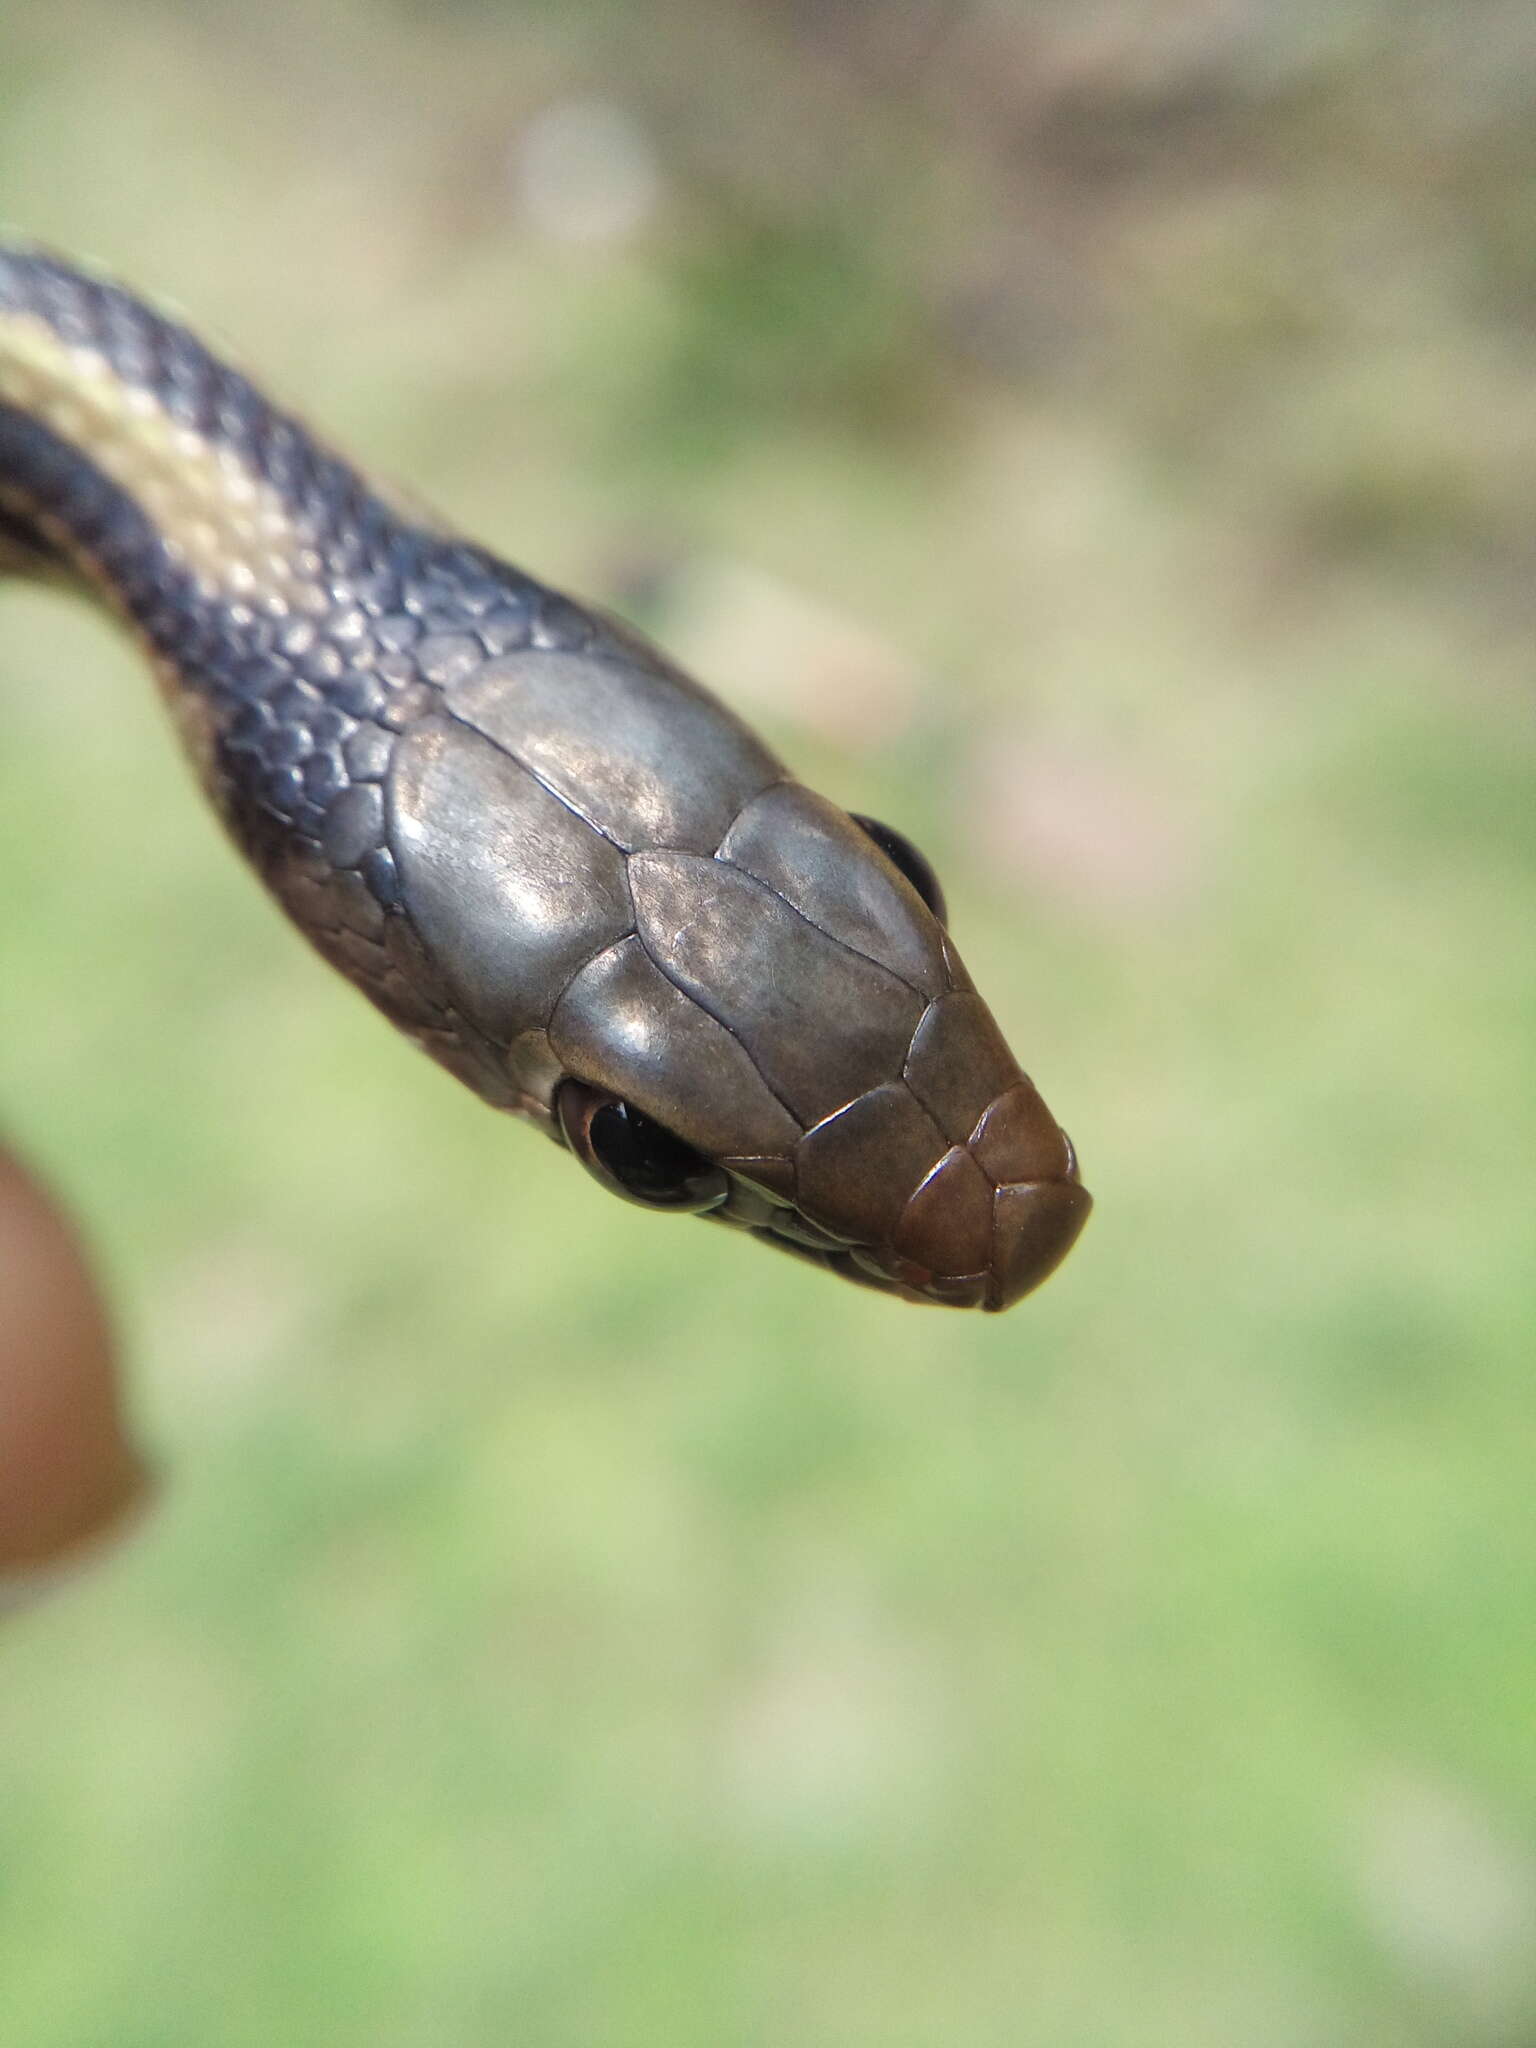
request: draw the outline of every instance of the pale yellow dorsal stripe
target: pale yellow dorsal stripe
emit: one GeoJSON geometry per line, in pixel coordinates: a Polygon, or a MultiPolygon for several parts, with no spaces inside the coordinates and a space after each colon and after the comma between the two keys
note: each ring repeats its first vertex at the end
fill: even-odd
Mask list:
{"type": "Polygon", "coordinates": [[[124,382],[101,351],[64,342],[35,312],[0,311],[0,399],[27,413],[84,456],[141,508],[173,556],[193,574],[206,593],[270,612],[323,610],[327,602],[313,540],[277,491],[238,454],[174,419],[153,391],[124,382]]]}

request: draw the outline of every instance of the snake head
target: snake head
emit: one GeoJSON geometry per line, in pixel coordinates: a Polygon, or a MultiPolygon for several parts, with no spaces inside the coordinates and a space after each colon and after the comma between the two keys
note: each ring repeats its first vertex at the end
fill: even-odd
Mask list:
{"type": "Polygon", "coordinates": [[[712,856],[657,850],[630,855],[629,876],[637,928],[565,994],[549,1036],[571,1073],[554,1096],[560,1134],[573,1153],[611,1191],[651,1207],[708,1215],[849,1278],[914,1300],[1002,1310],[1046,1278],[1072,1246],[1091,1208],[1070,1143],[1012,1056],[947,937],[942,896],[926,860],[890,829],[851,815],[795,783],[779,781],[744,806],[712,856]]]}
{"type": "Polygon", "coordinates": [[[445,688],[445,712],[420,719],[401,740],[388,779],[385,817],[404,908],[461,1021],[474,1029],[517,1100],[609,1190],[651,1207],[723,1221],[858,1282],[914,1300],[1000,1309],[1020,1298],[1064,1257],[1089,1212],[1070,1145],[1017,1064],[951,946],[933,873],[903,839],[805,789],[728,711],[636,638],[602,629],[579,650],[532,650],[477,666],[445,688]]]}

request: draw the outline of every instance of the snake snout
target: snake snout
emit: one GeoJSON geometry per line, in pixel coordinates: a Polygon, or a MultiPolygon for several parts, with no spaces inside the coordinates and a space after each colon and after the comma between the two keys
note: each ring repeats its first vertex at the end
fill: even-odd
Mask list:
{"type": "Polygon", "coordinates": [[[991,1248],[983,1306],[990,1310],[1006,1309],[1049,1276],[1072,1248],[1092,1209],[1092,1198],[1079,1182],[1077,1159],[1072,1144],[1030,1082],[1026,1079],[994,1100],[972,1136],[968,1150],[994,1186],[991,1248]]]}
{"type": "Polygon", "coordinates": [[[929,1300],[996,1311],[1008,1308],[1052,1273],[1075,1243],[1093,1206],[1080,1182],[1074,1149],[1031,1083],[1021,1079],[994,1099],[963,1146],[952,1148],[908,1203],[895,1237],[892,1276],[900,1287],[929,1300]]]}
{"type": "Polygon", "coordinates": [[[1074,1178],[1009,1184],[998,1189],[995,1200],[992,1254],[983,1306],[991,1311],[1008,1308],[1053,1272],[1074,1244],[1092,1208],[1092,1197],[1074,1178]]]}

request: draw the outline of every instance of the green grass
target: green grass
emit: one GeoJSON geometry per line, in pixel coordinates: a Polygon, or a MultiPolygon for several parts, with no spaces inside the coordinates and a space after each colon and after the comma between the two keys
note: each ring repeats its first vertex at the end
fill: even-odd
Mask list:
{"type": "MultiPolygon", "coordinates": [[[[8,1625],[0,1645],[0,2040],[9,2048],[439,2048],[1366,2048],[1523,2048],[1536,2034],[1536,1536],[1531,1499],[1536,841],[1525,562],[1536,405],[1506,318],[1507,150],[1492,78],[1439,85],[1472,263],[1422,217],[1414,137],[1374,156],[1384,16],[1358,9],[1358,40],[1264,56],[1226,158],[1218,120],[1120,184],[1042,147],[1035,171],[942,96],[942,62],[865,75],[763,10],[700,15],[677,0],[646,10],[208,9],[42,9],[4,32],[0,213],[178,298],[338,434],[535,569],[597,597],[641,591],[649,623],[683,653],[732,646],[741,568],[766,592],[741,669],[711,674],[831,794],[911,826],[941,867],[969,965],[1077,1143],[1099,1208],[1078,1252],[1038,1300],[999,1320],[907,1312],[715,1233],[630,1212],[456,1089],[298,947],[203,816],[133,655],[100,623],[36,592],[0,595],[0,1098],[7,1127],[71,1194],[101,1251],[132,1353],[133,1409],[167,1483],[157,1518],[107,1572],[8,1625]],[[582,250],[540,239],[507,196],[507,146],[543,104],[613,95],[650,129],[665,179],[659,213],[627,243],[582,250]],[[1031,260],[1011,237],[1058,208],[1031,260]]],[[[1088,92],[1073,133],[1120,118],[1088,92]]]]}

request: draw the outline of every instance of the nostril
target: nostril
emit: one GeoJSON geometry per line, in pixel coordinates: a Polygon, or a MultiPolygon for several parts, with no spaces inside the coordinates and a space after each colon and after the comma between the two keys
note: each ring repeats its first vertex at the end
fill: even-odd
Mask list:
{"type": "Polygon", "coordinates": [[[999,1189],[995,1199],[993,1253],[985,1307],[992,1310],[1007,1308],[1048,1277],[1065,1258],[1085,1224],[1092,1207],[1092,1197],[1074,1180],[1052,1180],[1010,1184],[999,1189]]]}

